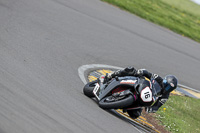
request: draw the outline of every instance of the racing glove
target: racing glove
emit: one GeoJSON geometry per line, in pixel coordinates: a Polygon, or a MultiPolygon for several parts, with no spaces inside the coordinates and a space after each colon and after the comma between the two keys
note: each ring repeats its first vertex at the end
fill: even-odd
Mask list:
{"type": "Polygon", "coordinates": [[[144,75],[144,70],[146,69],[138,69],[135,74],[135,76],[138,76],[139,77],[144,75]]]}
{"type": "Polygon", "coordinates": [[[117,72],[115,71],[116,72],[107,73],[106,75],[107,79],[110,79],[114,77],[113,75],[115,75],[113,74],[117,72]]]}
{"type": "Polygon", "coordinates": [[[106,74],[107,79],[110,80],[110,79],[116,77],[114,76],[119,76],[120,75],[122,70],[119,70],[109,73],[106,74]]]}

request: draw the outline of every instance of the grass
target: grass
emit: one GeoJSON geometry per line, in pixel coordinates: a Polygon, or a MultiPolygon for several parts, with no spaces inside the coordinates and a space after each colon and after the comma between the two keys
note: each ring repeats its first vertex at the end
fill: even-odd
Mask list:
{"type": "Polygon", "coordinates": [[[182,35],[182,36],[186,36],[198,42],[200,42],[200,6],[193,3],[188,0],[101,0],[110,3],[119,7],[124,10],[128,11],[137,15],[147,20],[165,27],[173,31],[182,35]]]}
{"type": "Polygon", "coordinates": [[[196,99],[188,97],[178,96],[170,96],[170,97],[166,104],[162,106],[156,114],[156,118],[160,120],[162,124],[166,127],[167,130],[174,133],[178,132],[183,133],[199,133],[200,131],[200,108],[200,99],[196,99]]]}
{"type": "Polygon", "coordinates": [[[177,8],[182,10],[183,11],[188,12],[195,15],[200,16],[200,5],[196,4],[190,0],[160,0],[163,2],[169,5],[177,8]]]}

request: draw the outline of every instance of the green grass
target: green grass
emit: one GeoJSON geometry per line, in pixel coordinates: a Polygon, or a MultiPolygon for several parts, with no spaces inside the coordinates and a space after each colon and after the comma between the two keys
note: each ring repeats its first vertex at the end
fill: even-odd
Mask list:
{"type": "Polygon", "coordinates": [[[186,36],[198,42],[200,42],[200,6],[197,5],[193,3],[188,0],[101,0],[110,3],[119,7],[124,10],[128,11],[137,15],[147,20],[165,27],[168,28],[173,31],[182,35],[182,36],[186,36]]]}
{"type": "Polygon", "coordinates": [[[156,116],[166,128],[168,130],[171,132],[190,133],[199,133],[200,131],[200,99],[196,99],[188,97],[178,96],[170,96],[170,97],[166,104],[162,106],[156,114],[157,114],[156,116]],[[165,112],[164,109],[164,108],[166,108],[165,112]]]}
{"type": "Polygon", "coordinates": [[[186,12],[188,12],[195,15],[200,16],[200,5],[196,4],[190,0],[160,0],[163,2],[169,4],[169,5],[177,8],[182,10],[186,12]]]}

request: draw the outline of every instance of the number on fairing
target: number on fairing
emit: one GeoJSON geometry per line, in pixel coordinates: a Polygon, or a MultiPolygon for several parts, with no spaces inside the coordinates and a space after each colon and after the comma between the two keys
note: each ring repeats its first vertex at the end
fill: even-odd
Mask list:
{"type": "Polygon", "coordinates": [[[93,91],[94,95],[99,99],[100,86],[98,83],[97,83],[93,91]]]}
{"type": "Polygon", "coordinates": [[[144,88],[141,92],[141,99],[145,102],[151,102],[152,100],[152,93],[149,87],[144,88]]]}

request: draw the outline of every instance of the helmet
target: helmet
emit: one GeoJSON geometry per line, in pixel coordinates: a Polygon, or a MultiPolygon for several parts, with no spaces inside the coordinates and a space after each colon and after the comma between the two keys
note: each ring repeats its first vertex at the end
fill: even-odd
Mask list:
{"type": "Polygon", "coordinates": [[[178,82],[177,78],[175,76],[171,75],[167,75],[163,80],[164,89],[163,92],[164,94],[169,93],[175,89],[176,89],[178,82]]]}

